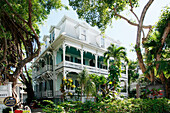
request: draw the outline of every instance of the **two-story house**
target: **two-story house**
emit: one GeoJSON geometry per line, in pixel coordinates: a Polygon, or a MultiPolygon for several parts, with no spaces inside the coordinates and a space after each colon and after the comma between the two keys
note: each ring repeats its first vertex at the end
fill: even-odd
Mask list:
{"type": "MultiPolygon", "coordinates": [[[[38,99],[39,98],[52,98],[56,100],[60,99],[61,94],[60,89],[60,84],[62,83],[62,79],[63,77],[68,78],[72,78],[73,82],[73,84],[77,86],[78,82],[77,80],[77,76],[85,67],[89,72],[89,74],[94,73],[100,76],[101,75],[108,76],[108,69],[109,65],[104,65],[103,60],[103,54],[107,51],[107,47],[112,43],[117,44],[115,45],[120,46],[120,42],[113,39],[107,36],[103,37],[100,33],[100,32],[95,30],[91,27],[85,23],[82,23],[74,20],[66,16],[64,16],[60,22],[55,26],[51,26],[50,31],[49,29],[50,35],[48,36],[46,35],[43,37],[44,45],[42,45],[42,49],[40,54],[34,61],[33,66],[32,64],[33,70],[33,81],[35,93],[38,99]]],[[[127,86],[128,75],[127,74],[122,74],[122,78],[120,78],[123,84],[127,86]]],[[[127,92],[125,92],[124,95],[127,96],[127,92]]],[[[108,64],[109,64],[109,60],[108,59],[108,64]]]]}

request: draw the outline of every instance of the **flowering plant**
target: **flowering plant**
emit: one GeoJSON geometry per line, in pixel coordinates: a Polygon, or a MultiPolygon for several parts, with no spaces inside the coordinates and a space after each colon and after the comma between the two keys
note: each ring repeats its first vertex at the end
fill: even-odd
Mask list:
{"type": "Polygon", "coordinates": [[[148,95],[150,96],[157,97],[162,95],[164,94],[160,92],[163,92],[163,90],[154,88],[150,90],[152,92],[148,95]]]}

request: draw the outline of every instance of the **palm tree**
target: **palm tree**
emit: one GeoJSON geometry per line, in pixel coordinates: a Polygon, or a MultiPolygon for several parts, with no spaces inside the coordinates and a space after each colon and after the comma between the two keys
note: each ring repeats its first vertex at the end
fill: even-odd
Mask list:
{"type": "Polygon", "coordinates": [[[79,73],[78,77],[77,81],[78,80],[81,87],[81,100],[82,102],[82,97],[83,91],[89,77],[88,78],[89,74],[88,76],[88,72],[85,68],[84,70],[81,70],[83,71],[79,73]]]}
{"type": "Polygon", "coordinates": [[[106,64],[107,60],[109,60],[110,57],[113,57],[114,59],[114,64],[117,66],[119,67],[117,68],[121,68],[121,59],[124,59],[126,62],[127,60],[125,49],[124,47],[117,47],[113,44],[110,44],[112,45],[107,48],[108,51],[104,53],[105,60],[104,58],[104,60],[106,64]]]}
{"type": "Polygon", "coordinates": [[[91,80],[89,76],[86,82],[86,84],[84,88],[84,93],[86,94],[87,98],[88,100],[88,97],[91,95],[89,94],[96,95],[96,86],[94,82],[93,83],[92,78],[91,80]]]}
{"type": "MultiPolygon", "coordinates": [[[[123,60],[127,62],[128,61],[126,55],[125,48],[123,47],[116,47],[116,45],[112,44],[110,44],[112,45],[107,48],[107,52],[104,53],[104,62],[107,63],[107,59],[108,61],[110,57],[113,57],[114,58],[114,62],[112,63],[115,65],[111,65],[109,68],[110,76],[108,76],[108,82],[111,82],[112,87],[110,88],[114,91],[115,89],[116,91],[118,87],[117,87],[119,83],[119,78],[121,74],[121,60],[123,60]]],[[[115,96],[114,94],[113,92],[113,96],[115,96]]]]}
{"type": "Polygon", "coordinates": [[[90,79],[88,72],[85,68],[84,70],[81,70],[83,71],[79,73],[77,81],[78,80],[79,81],[81,88],[81,102],[82,100],[83,91],[86,95],[87,97],[87,100],[90,94],[94,95],[96,90],[96,88],[95,83],[91,80],[93,79],[90,79]]]}

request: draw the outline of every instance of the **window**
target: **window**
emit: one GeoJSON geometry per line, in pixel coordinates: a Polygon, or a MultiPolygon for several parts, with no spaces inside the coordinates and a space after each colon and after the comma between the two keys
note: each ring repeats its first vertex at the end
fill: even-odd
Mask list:
{"type": "Polygon", "coordinates": [[[43,91],[42,90],[42,81],[39,85],[39,92],[43,91]]]}
{"type": "Polygon", "coordinates": [[[47,50],[47,41],[45,41],[45,47],[47,50]]]}
{"type": "Polygon", "coordinates": [[[69,56],[65,56],[65,60],[68,61],[70,61],[70,57],[69,56]]]}
{"type": "Polygon", "coordinates": [[[105,42],[103,37],[101,37],[101,47],[104,47],[105,46],[104,42],[105,42]]]}
{"type": "Polygon", "coordinates": [[[95,66],[95,62],[94,64],[95,60],[91,59],[89,62],[90,66],[96,67],[95,66]]]}
{"type": "Polygon", "coordinates": [[[51,33],[50,35],[50,44],[52,40],[52,38],[51,33]]]}
{"type": "Polygon", "coordinates": [[[73,62],[73,57],[71,55],[71,62],[73,62]]]}
{"type": "Polygon", "coordinates": [[[75,80],[75,84],[76,88],[79,87],[79,83],[78,80],[75,80]]]}
{"type": "Polygon", "coordinates": [[[46,66],[45,65],[45,62],[43,60],[42,62],[42,67],[46,66]]]}
{"type": "Polygon", "coordinates": [[[55,36],[55,34],[53,30],[52,35],[52,39],[54,42],[55,36]]]}
{"type": "Polygon", "coordinates": [[[53,90],[53,80],[49,80],[50,90],[53,90]]]}
{"type": "Polygon", "coordinates": [[[86,40],[86,30],[83,30],[81,34],[81,38],[82,40],[86,40]]]}
{"type": "Polygon", "coordinates": [[[77,63],[81,64],[81,60],[77,58],[75,58],[75,63],[77,63]]]}
{"type": "Polygon", "coordinates": [[[55,35],[54,30],[50,35],[50,43],[52,43],[53,42],[55,38],[55,35]]]}
{"type": "Polygon", "coordinates": [[[63,54],[61,54],[61,61],[63,61],[63,54]]]}

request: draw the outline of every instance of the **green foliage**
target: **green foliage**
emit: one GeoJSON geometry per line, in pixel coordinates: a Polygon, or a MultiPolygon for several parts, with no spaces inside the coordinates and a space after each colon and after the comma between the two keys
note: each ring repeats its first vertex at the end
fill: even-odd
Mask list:
{"type": "Polygon", "coordinates": [[[75,97],[77,101],[80,99],[81,95],[81,87],[76,87],[75,92],[77,94],[77,98],[75,97]]]}
{"type": "Polygon", "coordinates": [[[115,64],[118,68],[121,68],[121,60],[126,61],[124,62],[128,62],[126,55],[126,52],[124,47],[116,47],[116,45],[112,44],[110,44],[112,45],[107,48],[107,52],[104,53],[104,57],[105,59],[104,60],[106,64],[108,59],[109,61],[109,58],[113,57],[114,59],[115,60],[111,63],[115,64]]]}
{"type": "MultiPolygon", "coordinates": [[[[65,102],[59,105],[56,105],[59,107],[51,107],[51,109],[50,109],[47,107],[49,110],[48,112],[46,109],[47,113],[49,113],[50,110],[54,113],[54,109],[56,110],[55,113],[62,112],[73,113],[77,112],[78,113],[128,113],[126,112],[131,113],[168,113],[170,110],[170,100],[166,99],[167,98],[151,99],[134,99],[130,98],[132,99],[116,100],[112,101],[114,102],[106,103],[102,102],[96,103],[97,102],[86,101],[85,103],[77,102],[65,102]]],[[[43,110],[45,110],[44,108],[43,110]]]]}
{"type": "Polygon", "coordinates": [[[144,90],[141,94],[141,98],[145,98],[143,99],[150,98],[154,98],[152,99],[157,98],[161,98],[159,97],[164,94],[162,92],[164,91],[160,89],[162,88],[157,89],[155,88],[154,88],[150,90],[148,89],[146,90],[145,88],[144,90]]]}
{"type": "MultiPolygon", "coordinates": [[[[61,0],[1,0],[0,5],[0,49],[1,47],[0,56],[0,68],[2,69],[0,74],[2,75],[3,73],[5,79],[7,78],[12,82],[18,78],[21,71],[24,66],[34,58],[38,56],[41,48],[40,46],[41,46],[39,39],[39,35],[40,31],[39,30],[38,25],[43,23],[44,20],[47,19],[48,15],[52,9],[60,9],[64,7],[66,8],[66,6],[61,3],[61,0]]],[[[13,86],[15,85],[14,83],[13,86]]]]}
{"type": "Polygon", "coordinates": [[[139,72],[138,74],[139,66],[137,61],[129,61],[128,66],[128,82],[130,86],[130,83],[135,82],[139,77],[139,72]]]}
{"type": "MultiPolygon", "coordinates": [[[[92,80],[95,84],[96,90],[96,94],[98,94],[98,91],[102,88],[99,86],[106,84],[107,83],[107,79],[103,76],[105,75],[98,76],[100,75],[93,74],[88,75],[90,76],[90,80],[91,78],[92,80]]],[[[95,94],[94,96],[96,96],[95,94]]]]}
{"type": "MultiPolygon", "coordinates": [[[[119,18],[114,14],[118,13],[118,14],[124,10],[130,7],[127,6],[130,6],[130,1],[128,0],[90,0],[92,1],[86,0],[69,0],[69,5],[72,6],[73,9],[76,10],[77,13],[80,19],[81,18],[83,19],[92,26],[96,26],[103,31],[107,28],[107,25],[111,25],[113,17],[114,19],[114,16],[117,20],[119,18]]],[[[133,8],[138,6],[138,0],[131,0],[133,8]]]]}
{"type": "Polygon", "coordinates": [[[110,73],[108,77],[108,82],[110,82],[112,88],[113,86],[113,89],[111,90],[119,91],[118,87],[119,88],[121,87],[119,85],[120,81],[119,83],[120,73],[120,69],[115,66],[116,65],[111,65],[109,68],[109,73],[110,73]]]}
{"type": "Polygon", "coordinates": [[[162,37],[164,33],[165,29],[170,21],[170,7],[165,7],[162,11],[162,16],[161,14],[160,19],[154,27],[153,31],[151,32],[149,37],[147,41],[144,43],[144,47],[149,50],[148,51],[146,54],[146,63],[150,65],[147,66],[147,71],[144,73],[150,73],[153,69],[155,72],[155,77],[163,72],[166,78],[169,78],[170,76],[170,71],[169,69],[170,65],[170,61],[169,59],[170,55],[169,51],[170,43],[170,33],[166,38],[164,43],[162,46],[162,37]],[[160,61],[157,60],[157,55],[160,54],[160,61]],[[156,67],[159,63],[159,66],[157,70],[156,71],[156,67]]]}
{"type": "Polygon", "coordinates": [[[11,108],[7,107],[8,108],[3,109],[2,113],[9,113],[10,110],[11,112],[11,108]]]}
{"type": "Polygon", "coordinates": [[[92,78],[91,80],[87,70],[85,69],[84,69],[79,73],[78,77],[77,81],[78,80],[81,87],[81,101],[82,99],[83,92],[87,95],[87,99],[91,93],[92,95],[96,94],[96,88],[95,84],[92,80],[92,78]]]}
{"type": "Polygon", "coordinates": [[[129,98],[133,98],[136,97],[136,89],[131,89],[133,90],[128,91],[128,96],[129,98]]]}
{"type": "Polygon", "coordinates": [[[43,102],[39,105],[41,106],[43,111],[47,113],[60,113],[64,112],[64,110],[62,106],[54,104],[55,103],[50,100],[43,100],[43,102]]]}

